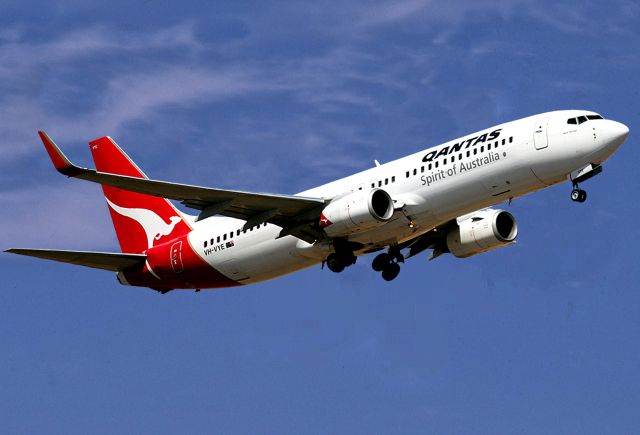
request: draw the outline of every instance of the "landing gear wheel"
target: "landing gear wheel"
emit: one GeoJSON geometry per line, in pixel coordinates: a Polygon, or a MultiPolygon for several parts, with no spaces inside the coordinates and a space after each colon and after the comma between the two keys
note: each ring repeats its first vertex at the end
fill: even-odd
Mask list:
{"type": "Polygon", "coordinates": [[[587,195],[586,191],[582,190],[580,190],[580,196],[578,200],[578,202],[582,203],[586,201],[587,197],[587,195]]]}
{"type": "Polygon", "coordinates": [[[575,202],[577,202],[580,196],[579,190],[577,189],[573,189],[571,192],[571,200],[575,202]]]}
{"type": "Polygon", "coordinates": [[[374,271],[379,272],[383,271],[386,265],[390,263],[391,261],[391,257],[386,253],[382,253],[378,255],[377,255],[372,262],[372,267],[374,271]]]}
{"type": "Polygon", "coordinates": [[[340,252],[335,254],[339,262],[345,266],[345,267],[353,265],[356,262],[357,258],[352,252],[340,252]]]}
{"type": "Polygon", "coordinates": [[[575,188],[577,189],[573,189],[571,193],[571,197],[572,201],[582,203],[586,201],[587,195],[586,191],[579,189],[575,188]]]}
{"type": "Polygon", "coordinates": [[[397,277],[400,272],[400,267],[397,263],[391,262],[386,265],[382,271],[382,276],[385,281],[391,281],[397,277]]]}
{"type": "Polygon", "coordinates": [[[345,265],[340,261],[339,257],[334,254],[330,254],[327,258],[326,262],[327,266],[331,271],[335,273],[339,273],[341,272],[345,269],[345,265]]]}

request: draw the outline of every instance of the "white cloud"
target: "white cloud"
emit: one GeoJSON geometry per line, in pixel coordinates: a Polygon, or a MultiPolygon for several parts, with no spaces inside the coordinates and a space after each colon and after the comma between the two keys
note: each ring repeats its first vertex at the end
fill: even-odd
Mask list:
{"type": "Polygon", "coordinates": [[[6,29],[1,36],[7,35],[3,39],[10,41],[0,46],[0,77],[11,79],[24,73],[35,73],[37,67],[58,65],[70,62],[87,56],[110,51],[139,51],[159,49],[180,48],[199,50],[201,46],[194,34],[194,25],[186,22],[148,34],[128,34],[116,31],[106,26],[95,26],[72,30],[51,41],[37,43],[25,41],[24,34],[17,27],[6,29]]]}
{"type": "Polygon", "coordinates": [[[36,131],[43,128],[55,138],[65,142],[84,143],[91,139],[105,134],[116,135],[127,122],[148,118],[157,110],[171,106],[186,107],[246,92],[265,90],[270,86],[242,72],[212,70],[208,68],[196,68],[190,69],[170,68],[162,70],[119,75],[110,80],[103,95],[96,102],[92,111],[77,115],[61,115],[55,112],[46,112],[36,97],[18,96],[7,96],[0,106],[0,118],[3,122],[0,126],[0,149],[3,150],[5,162],[41,149],[33,145],[37,140],[36,131]]]}
{"type": "Polygon", "coordinates": [[[226,70],[214,70],[207,68],[184,69],[180,68],[171,68],[152,73],[146,72],[117,77],[109,82],[105,95],[98,109],[90,116],[96,121],[100,121],[102,128],[115,134],[123,124],[131,120],[142,119],[149,115],[153,110],[171,105],[183,107],[205,102],[211,102],[218,99],[248,92],[264,90],[266,86],[245,72],[226,70]]]}
{"type": "Polygon", "coordinates": [[[359,18],[356,22],[362,26],[371,26],[383,24],[387,24],[408,18],[413,17],[421,12],[434,2],[431,0],[405,0],[403,1],[379,2],[372,5],[368,4],[358,12],[359,18]]]}

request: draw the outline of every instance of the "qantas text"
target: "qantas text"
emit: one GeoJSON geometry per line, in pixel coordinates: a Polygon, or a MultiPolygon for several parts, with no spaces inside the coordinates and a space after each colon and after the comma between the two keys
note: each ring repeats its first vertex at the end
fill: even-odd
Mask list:
{"type": "Polygon", "coordinates": [[[463,148],[467,149],[472,146],[497,139],[500,135],[502,129],[497,129],[489,133],[485,133],[479,136],[478,136],[463,140],[460,142],[450,146],[446,146],[438,150],[431,151],[424,156],[422,160],[424,162],[430,162],[436,158],[441,156],[445,156],[451,153],[460,152],[463,148]]]}

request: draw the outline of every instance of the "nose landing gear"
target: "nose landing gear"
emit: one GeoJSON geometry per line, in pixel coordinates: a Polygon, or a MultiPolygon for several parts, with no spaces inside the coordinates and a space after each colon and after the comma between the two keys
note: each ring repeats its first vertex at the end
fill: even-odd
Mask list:
{"type": "Polygon", "coordinates": [[[385,281],[391,281],[397,277],[400,272],[400,266],[398,263],[404,262],[404,257],[398,250],[390,249],[388,253],[381,253],[375,257],[372,263],[372,267],[376,272],[380,272],[385,281]]]}
{"type": "Polygon", "coordinates": [[[582,203],[586,201],[587,197],[587,192],[579,188],[579,183],[587,180],[602,172],[603,169],[601,165],[593,163],[587,165],[572,172],[569,177],[572,181],[573,189],[571,193],[571,197],[572,201],[582,203]]]}

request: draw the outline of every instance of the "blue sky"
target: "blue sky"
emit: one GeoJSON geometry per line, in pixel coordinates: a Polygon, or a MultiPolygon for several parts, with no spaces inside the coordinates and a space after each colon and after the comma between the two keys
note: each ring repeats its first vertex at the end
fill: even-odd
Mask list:
{"type": "Polygon", "coordinates": [[[2,255],[3,290],[0,294],[0,417],[5,433],[485,433],[631,433],[639,427],[640,389],[640,286],[636,283],[638,234],[636,118],[640,109],[638,102],[640,5],[631,1],[542,2],[529,0],[461,1],[410,0],[389,2],[229,2],[174,4],[167,2],[3,2],[0,7],[0,234],[1,246],[118,250],[100,187],[62,177],[53,170],[35,132],[44,128],[79,164],[92,165],[86,142],[110,134],[151,177],[211,186],[291,194],[368,167],[495,124],[553,109],[585,108],[627,124],[632,131],[626,144],[606,163],[604,173],[584,184],[590,199],[583,205],[571,203],[566,183],[504,205],[521,225],[518,245],[462,261],[446,255],[428,263],[425,255],[408,261],[397,281],[384,283],[364,258],[340,276],[315,268],[256,286],[209,292],[175,292],[162,296],[150,290],[119,286],[110,273],[2,255]]]}

